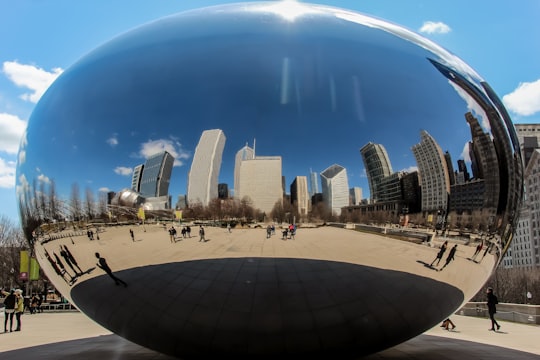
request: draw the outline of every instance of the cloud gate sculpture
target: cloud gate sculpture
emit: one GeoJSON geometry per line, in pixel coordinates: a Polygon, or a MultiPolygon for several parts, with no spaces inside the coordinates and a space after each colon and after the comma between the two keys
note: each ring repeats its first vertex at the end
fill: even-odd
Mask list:
{"type": "Polygon", "coordinates": [[[179,13],[133,29],[90,52],[62,74],[37,103],[20,148],[17,187],[22,224],[34,255],[55,287],[89,317],[115,333],[145,347],[183,358],[206,358],[219,355],[241,357],[357,357],[391,347],[424,332],[458,309],[483,286],[510,244],[522,193],[522,163],[517,140],[509,115],[490,86],[461,59],[431,41],[397,25],[345,9],[288,2],[265,2],[223,5],[179,13]]]}

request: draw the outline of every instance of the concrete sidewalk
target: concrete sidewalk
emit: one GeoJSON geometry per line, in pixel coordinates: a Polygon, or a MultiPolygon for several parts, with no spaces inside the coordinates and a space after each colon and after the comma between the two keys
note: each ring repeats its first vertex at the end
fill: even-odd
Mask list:
{"type": "MultiPolygon", "coordinates": [[[[4,360],[15,359],[19,360],[37,356],[40,360],[67,359],[77,354],[78,360],[101,358],[106,359],[110,358],[131,360],[154,359],[166,360],[172,358],[141,347],[113,334],[79,312],[57,312],[59,313],[24,314],[22,321],[22,332],[0,333],[0,357],[4,360]]],[[[388,360],[392,359],[413,360],[425,360],[437,358],[438,360],[469,359],[483,360],[506,359],[540,359],[540,326],[504,322],[500,322],[502,328],[497,332],[488,331],[490,324],[489,319],[477,318],[456,315],[451,318],[456,325],[456,330],[447,331],[438,326],[417,337],[395,347],[367,357],[371,360],[388,360]]]]}

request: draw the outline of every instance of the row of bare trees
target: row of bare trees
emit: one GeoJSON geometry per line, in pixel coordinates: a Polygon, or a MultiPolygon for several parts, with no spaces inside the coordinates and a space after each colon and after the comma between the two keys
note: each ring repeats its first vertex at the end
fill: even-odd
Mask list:
{"type": "Polygon", "coordinates": [[[486,291],[487,287],[492,287],[495,293],[498,297],[499,302],[523,304],[526,303],[536,305],[540,305],[540,267],[526,268],[507,268],[499,267],[493,274],[482,289],[470,300],[474,302],[481,302],[486,301],[486,291]],[[526,295],[530,294],[530,298],[526,295]]]}
{"type": "MultiPolygon", "coordinates": [[[[8,289],[13,288],[20,288],[25,289],[28,284],[19,279],[20,261],[20,251],[28,249],[28,244],[20,226],[4,215],[0,215],[0,288],[8,289]]],[[[34,288],[43,290],[47,280],[41,277],[41,280],[35,281],[34,288]]]]}

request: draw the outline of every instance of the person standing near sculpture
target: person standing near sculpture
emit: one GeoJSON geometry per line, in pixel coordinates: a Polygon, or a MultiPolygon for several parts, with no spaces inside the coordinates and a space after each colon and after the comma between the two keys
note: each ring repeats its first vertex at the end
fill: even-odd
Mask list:
{"type": "Polygon", "coordinates": [[[21,329],[22,322],[21,321],[21,317],[24,311],[24,300],[23,293],[21,289],[17,289],[16,291],[15,289],[16,300],[15,311],[16,325],[17,325],[15,330],[13,331],[20,331],[21,329]]]}
{"type": "Polygon", "coordinates": [[[496,312],[496,304],[498,304],[498,300],[497,296],[493,293],[493,290],[490,286],[487,290],[487,303],[488,311],[491,322],[491,328],[488,330],[492,331],[499,330],[500,326],[496,320],[495,321],[494,315],[496,312]]]}
{"type": "Polygon", "coordinates": [[[7,332],[7,326],[9,320],[10,329],[10,333],[12,331],[14,314],[15,312],[15,308],[17,300],[16,297],[14,289],[9,292],[2,290],[2,294],[5,296],[4,303],[4,310],[5,320],[4,324],[5,328],[4,332],[7,332]]]}

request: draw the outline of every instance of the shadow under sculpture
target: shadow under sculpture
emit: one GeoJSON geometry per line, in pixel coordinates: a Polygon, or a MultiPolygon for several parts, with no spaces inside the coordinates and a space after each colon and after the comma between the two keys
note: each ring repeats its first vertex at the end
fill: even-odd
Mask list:
{"type": "Polygon", "coordinates": [[[522,163],[515,131],[504,107],[489,85],[463,61],[431,41],[394,24],[343,9],[292,2],[263,2],[212,7],[173,15],[136,28],[95,49],[64,72],[42,97],[30,118],[17,169],[18,202],[24,231],[39,263],[57,289],[93,320],[127,339],[157,351],[184,358],[229,355],[236,357],[356,357],[385,349],[413,337],[443,321],[479,290],[505,254],[515,225],[522,192],[522,163]],[[442,272],[428,266],[445,240],[455,252],[442,272]],[[178,242],[168,228],[200,229],[203,221],[205,242],[189,233],[178,242]],[[105,255],[109,275],[95,270],[97,253],[105,255]],[[487,245],[481,261],[469,261],[479,241],[487,245]],[[280,241],[282,230],[292,226],[294,235],[280,241]],[[465,146],[471,160],[461,158],[465,146]],[[224,227],[234,221],[234,232],[224,227]],[[266,233],[268,225],[279,229],[266,233]],[[52,181],[40,183],[44,175],[52,181]]]}

